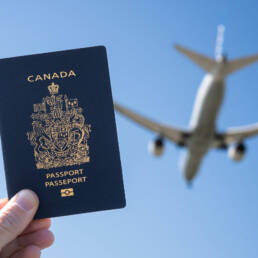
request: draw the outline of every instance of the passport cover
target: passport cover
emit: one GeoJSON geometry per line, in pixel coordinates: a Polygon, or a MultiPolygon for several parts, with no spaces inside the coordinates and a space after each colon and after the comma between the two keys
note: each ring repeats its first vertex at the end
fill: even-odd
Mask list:
{"type": "Polygon", "coordinates": [[[119,208],[125,207],[125,199],[120,159],[108,67],[106,49],[102,46],[2,59],[0,61],[0,130],[8,194],[10,198],[22,189],[31,189],[39,195],[40,205],[35,218],[43,218],[119,208]]]}

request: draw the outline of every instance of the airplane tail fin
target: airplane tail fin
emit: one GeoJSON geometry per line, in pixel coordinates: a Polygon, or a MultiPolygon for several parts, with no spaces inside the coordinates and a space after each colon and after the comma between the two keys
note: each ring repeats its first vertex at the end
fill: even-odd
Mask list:
{"type": "Polygon", "coordinates": [[[227,62],[227,65],[226,74],[230,74],[247,66],[257,61],[258,61],[258,54],[254,55],[237,59],[233,60],[227,62]]]}
{"type": "Polygon", "coordinates": [[[208,57],[195,52],[179,45],[175,45],[175,48],[181,53],[186,56],[203,69],[208,72],[211,72],[215,65],[216,65],[216,61],[211,58],[208,57]]]}
{"type": "Polygon", "coordinates": [[[215,49],[215,60],[219,62],[225,58],[225,54],[224,56],[223,51],[224,35],[226,27],[222,24],[218,25],[217,29],[217,33],[215,49]]]}

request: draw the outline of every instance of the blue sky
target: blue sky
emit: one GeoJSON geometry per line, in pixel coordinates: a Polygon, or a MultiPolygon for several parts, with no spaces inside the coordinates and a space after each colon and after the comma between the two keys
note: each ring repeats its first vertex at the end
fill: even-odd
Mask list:
{"type": "MultiPolygon", "coordinates": [[[[214,55],[217,24],[224,23],[226,27],[224,48],[230,59],[258,52],[257,15],[258,3],[254,1],[133,1],[78,1],[31,1],[27,1],[1,1],[0,22],[1,42],[0,57],[7,57],[99,45],[107,46],[113,95],[114,99],[127,106],[159,121],[187,128],[196,92],[204,74],[200,69],[178,53],[173,48],[173,43],[180,43],[210,56],[214,55]]],[[[147,151],[147,145],[156,135],[117,115],[117,124],[127,202],[126,209],[63,217],[54,219],[52,229],[56,237],[55,245],[44,252],[42,257],[55,258],[81,257],[130,258],[155,257],[169,258],[174,257],[181,258],[196,257],[200,258],[257,257],[258,251],[258,187],[258,138],[247,140],[248,153],[242,162],[237,164],[227,158],[226,152],[212,150],[207,156],[192,189],[187,188],[178,168],[178,161],[182,151],[167,141],[165,154],[158,159],[149,155],[147,151]]],[[[257,122],[258,72],[258,63],[230,76],[227,81],[226,97],[218,121],[218,128],[222,130],[230,126],[237,126],[257,122]]],[[[0,192],[1,197],[6,196],[3,165],[1,160],[0,166],[2,182],[0,192]]]]}

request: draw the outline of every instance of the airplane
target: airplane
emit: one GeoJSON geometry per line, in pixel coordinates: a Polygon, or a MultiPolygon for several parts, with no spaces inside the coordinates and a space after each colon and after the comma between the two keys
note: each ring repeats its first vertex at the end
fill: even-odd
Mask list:
{"type": "Polygon", "coordinates": [[[190,184],[197,174],[203,159],[209,150],[213,148],[222,149],[228,149],[228,155],[233,161],[241,161],[246,151],[244,140],[249,137],[258,135],[258,123],[247,126],[231,128],[223,132],[216,131],[216,122],[224,95],[226,77],[236,71],[243,68],[248,65],[258,61],[258,54],[232,60],[227,60],[227,56],[222,54],[223,33],[225,29],[224,25],[219,25],[218,30],[217,43],[215,55],[215,59],[211,58],[188,49],[179,45],[175,45],[176,50],[183,54],[207,72],[202,81],[197,93],[189,126],[189,129],[182,129],[153,121],[126,108],[117,103],[114,103],[115,110],[144,127],[157,133],[158,137],[154,141],[149,144],[149,150],[153,155],[158,156],[162,155],[164,151],[164,140],[166,139],[173,142],[177,145],[186,147],[187,151],[182,164],[182,169],[183,175],[187,183],[190,184]]]}

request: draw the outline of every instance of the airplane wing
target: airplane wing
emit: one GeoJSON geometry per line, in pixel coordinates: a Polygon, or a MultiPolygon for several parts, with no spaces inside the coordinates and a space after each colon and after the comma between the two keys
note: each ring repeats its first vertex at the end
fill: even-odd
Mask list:
{"type": "Polygon", "coordinates": [[[190,135],[190,132],[176,128],[160,124],[156,122],[146,118],[116,103],[114,103],[114,106],[116,110],[125,116],[129,118],[135,122],[157,133],[162,137],[164,137],[170,140],[179,145],[185,145],[187,144],[187,140],[190,135]]]}
{"type": "Polygon", "coordinates": [[[258,123],[250,125],[247,126],[239,127],[237,127],[228,129],[226,132],[217,134],[215,138],[214,146],[216,147],[223,146],[233,143],[238,142],[240,142],[247,138],[254,136],[258,136],[258,123]]]}

